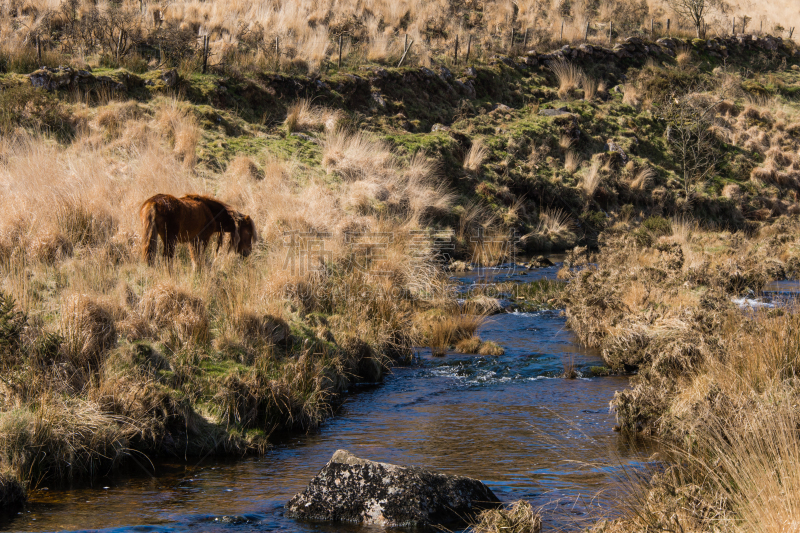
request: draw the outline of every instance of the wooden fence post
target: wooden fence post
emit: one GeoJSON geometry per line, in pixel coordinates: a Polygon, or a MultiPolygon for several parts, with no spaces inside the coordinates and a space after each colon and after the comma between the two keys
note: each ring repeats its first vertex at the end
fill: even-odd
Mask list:
{"type": "Polygon", "coordinates": [[[339,69],[341,69],[342,58],[343,40],[343,35],[340,35],[339,40],[338,60],[337,67],[339,69]]]}
{"type": "Polygon", "coordinates": [[[454,64],[458,65],[458,61],[459,41],[459,37],[457,34],[455,39],[454,56],[454,64]]]}
{"type": "Polygon", "coordinates": [[[590,26],[590,22],[587,21],[585,32],[584,41],[587,42],[588,42],[588,37],[590,26]]]}
{"type": "Polygon", "coordinates": [[[471,45],[472,37],[470,33],[468,36],[468,42],[466,56],[466,61],[468,64],[469,60],[471,51],[471,45]]]}
{"type": "Polygon", "coordinates": [[[207,69],[207,65],[209,46],[209,36],[204,34],[203,39],[203,60],[202,73],[206,75],[207,69]]]}
{"type": "Polygon", "coordinates": [[[397,67],[399,68],[403,63],[410,48],[414,41],[412,39],[410,43],[408,41],[408,36],[407,34],[405,39],[407,44],[404,51],[403,55],[400,60],[397,67]]]}
{"type": "Polygon", "coordinates": [[[655,18],[651,18],[651,38],[655,38],[654,19],[655,18]]]}
{"type": "Polygon", "coordinates": [[[526,28],[524,36],[523,48],[527,49],[529,34],[529,28],[526,28]]]}
{"type": "Polygon", "coordinates": [[[40,38],[37,34],[36,39],[36,43],[37,57],[38,67],[42,67],[41,50],[41,43],[40,38]]]}
{"type": "Polygon", "coordinates": [[[667,19],[667,34],[671,33],[670,32],[671,23],[671,19],[667,19]]]}
{"type": "Polygon", "coordinates": [[[276,36],[275,44],[276,62],[276,70],[280,72],[280,49],[279,36],[276,36]]]}
{"type": "Polygon", "coordinates": [[[560,33],[560,38],[559,42],[561,43],[563,42],[564,24],[564,19],[562,18],[561,28],[560,33]]]}

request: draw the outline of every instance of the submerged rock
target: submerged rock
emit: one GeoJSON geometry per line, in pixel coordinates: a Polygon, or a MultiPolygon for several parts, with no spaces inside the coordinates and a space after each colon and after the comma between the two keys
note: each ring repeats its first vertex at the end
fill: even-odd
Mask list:
{"type": "Polygon", "coordinates": [[[418,468],[400,466],[357,458],[345,450],[338,450],[304,491],[294,496],[286,505],[287,515],[293,518],[381,525],[385,527],[421,527],[468,520],[480,510],[497,506],[499,500],[482,482],[468,477],[445,475],[418,468]]]}
{"type": "Polygon", "coordinates": [[[446,266],[445,270],[449,272],[453,272],[460,273],[469,272],[473,271],[473,267],[471,264],[464,261],[454,261],[446,266]]]}
{"type": "Polygon", "coordinates": [[[551,267],[555,264],[549,259],[543,256],[539,256],[534,259],[529,263],[528,268],[530,270],[537,268],[551,267]]]}

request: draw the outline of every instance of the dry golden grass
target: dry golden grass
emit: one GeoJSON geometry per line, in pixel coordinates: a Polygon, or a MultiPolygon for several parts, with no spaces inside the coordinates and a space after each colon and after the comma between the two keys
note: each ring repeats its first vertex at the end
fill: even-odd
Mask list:
{"type": "MultiPolygon", "coordinates": [[[[193,0],[141,4],[133,0],[125,0],[119,3],[97,6],[99,15],[125,16],[128,33],[147,35],[159,28],[178,28],[209,36],[211,58],[234,68],[260,70],[277,67],[319,73],[327,61],[338,62],[338,35],[345,34],[343,53],[345,65],[373,62],[396,64],[402,52],[406,36],[414,42],[405,64],[430,65],[431,59],[452,57],[453,36],[458,35],[463,44],[469,35],[473,36],[472,59],[488,59],[494,53],[509,53],[509,30],[512,25],[520,35],[529,28],[529,48],[556,48],[564,41],[571,43],[585,42],[586,23],[591,22],[590,43],[609,45],[606,29],[611,21],[623,37],[648,31],[651,16],[663,25],[672,10],[661,0],[649,0],[643,4],[627,0],[615,0],[594,6],[579,3],[566,6],[525,0],[512,5],[500,0],[491,0],[482,5],[479,17],[471,4],[453,6],[444,0],[391,2],[387,0],[372,0],[366,4],[351,0],[315,2],[304,0],[287,4],[271,0],[221,2],[193,0]],[[431,28],[448,39],[427,39],[431,28]],[[280,43],[280,56],[275,55],[274,45],[276,37],[280,43]]],[[[4,0],[0,5],[0,33],[5,36],[0,52],[12,56],[14,64],[36,66],[36,50],[27,44],[53,11],[60,22],[59,3],[48,0],[32,0],[22,6],[10,0],[4,0]]],[[[788,37],[788,28],[800,25],[796,10],[789,0],[756,7],[742,1],[733,2],[724,17],[718,12],[708,15],[709,36],[730,34],[730,15],[740,20],[743,15],[753,17],[749,30],[764,21],[764,29],[788,37]]],[[[81,67],[95,51],[71,41],[73,53],[68,56],[49,46],[43,48],[43,62],[50,64],[72,63],[81,67]]],[[[671,36],[696,37],[689,22],[675,18],[673,13],[671,36]]],[[[183,61],[182,68],[198,68],[201,62],[197,56],[183,61]]],[[[94,4],[79,1],[78,12],[90,11],[94,4]]],[[[121,59],[123,63],[136,59],[132,53],[121,59]]]]}
{"type": "Polygon", "coordinates": [[[595,269],[575,277],[567,289],[567,311],[569,323],[585,343],[599,347],[609,364],[633,364],[640,368],[631,388],[616,395],[613,404],[624,431],[658,434],[667,449],[665,470],[633,483],[624,519],[598,524],[594,531],[637,531],[676,528],[685,531],[706,531],[725,523],[725,531],[785,531],[795,518],[796,469],[800,461],[795,402],[800,348],[800,315],[795,307],[741,311],[731,300],[751,288],[757,291],[767,280],[783,277],[783,262],[796,255],[792,241],[766,246],[774,237],[793,235],[797,222],[785,219],[751,236],[704,230],[692,220],[679,218],[670,221],[671,233],[660,237],[650,245],[634,244],[635,237],[618,235],[609,239],[595,269]],[[686,496],[691,495],[692,505],[686,505],[686,496]]]}
{"type": "Polygon", "coordinates": [[[578,153],[571,150],[567,152],[565,157],[565,161],[564,165],[565,169],[568,173],[573,174],[579,169],[583,161],[583,157],[578,153]]]}
{"type": "Polygon", "coordinates": [[[542,529],[542,522],[540,514],[527,501],[521,500],[502,508],[482,511],[477,518],[477,522],[469,529],[475,533],[540,533],[542,529]]]}
{"type": "MultiPolygon", "coordinates": [[[[559,98],[563,100],[569,99],[572,91],[578,88],[586,77],[581,68],[570,62],[562,60],[552,62],[548,65],[550,69],[556,76],[559,85],[558,94],[559,98]]],[[[594,88],[596,92],[596,84],[594,88]]]]}
{"type": "Polygon", "coordinates": [[[478,173],[482,165],[489,153],[489,149],[484,144],[482,140],[478,139],[472,142],[472,144],[463,161],[463,168],[468,171],[474,173],[478,173]]]}
{"type": "Polygon", "coordinates": [[[284,124],[289,133],[295,132],[324,131],[330,133],[335,132],[339,127],[345,115],[340,111],[327,108],[320,106],[313,106],[309,99],[302,99],[289,106],[284,124]]]}
{"type": "Polygon", "coordinates": [[[61,314],[61,324],[60,333],[64,340],[63,344],[67,360],[78,368],[98,369],[103,362],[103,358],[108,351],[117,345],[117,332],[114,320],[109,311],[91,299],[83,295],[73,295],[67,298],[61,314]]]}
{"type": "Polygon", "coordinates": [[[641,100],[639,96],[638,91],[633,83],[626,83],[623,87],[623,103],[637,109],[641,106],[641,100]]]}
{"type": "Polygon", "coordinates": [[[640,198],[645,196],[652,187],[656,176],[655,170],[649,166],[642,166],[632,178],[628,184],[628,186],[632,194],[640,198]]]}
{"type": "Polygon", "coordinates": [[[586,171],[581,182],[581,187],[587,200],[593,198],[596,191],[602,180],[602,174],[601,170],[602,162],[598,159],[594,159],[590,167],[586,171]]]}
{"type": "Polygon", "coordinates": [[[594,100],[597,96],[598,91],[600,86],[600,82],[595,78],[586,74],[582,74],[580,82],[580,85],[584,92],[584,100],[589,101],[594,100]]]}
{"type": "MultiPolygon", "coordinates": [[[[480,326],[486,319],[485,315],[467,313],[460,309],[456,309],[451,313],[432,319],[426,324],[424,333],[427,345],[431,348],[432,354],[438,356],[444,355],[449,348],[454,345],[460,345],[464,347],[471,347],[476,338],[475,333],[480,326]]],[[[465,351],[464,353],[477,353],[475,352],[465,351]]]]}
{"type": "Polygon", "coordinates": [[[688,66],[693,62],[692,51],[691,47],[686,45],[682,45],[677,47],[676,52],[676,61],[679,67],[684,68],[688,66]]]}
{"type": "Polygon", "coordinates": [[[481,339],[477,336],[473,336],[462,340],[457,343],[455,347],[456,351],[461,353],[468,354],[477,354],[481,347],[482,343],[481,339]]]}
{"type": "Polygon", "coordinates": [[[240,178],[247,180],[260,180],[265,178],[265,172],[261,170],[254,160],[248,156],[240,155],[234,158],[228,165],[226,172],[240,178]]]}

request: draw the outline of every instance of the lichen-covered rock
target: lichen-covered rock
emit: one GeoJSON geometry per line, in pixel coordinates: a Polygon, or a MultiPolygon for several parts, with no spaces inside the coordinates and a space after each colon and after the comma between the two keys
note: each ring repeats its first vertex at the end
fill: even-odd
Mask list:
{"type": "Polygon", "coordinates": [[[179,80],[179,76],[177,70],[173,68],[162,73],[161,78],[166,87],[170,88],[174,88],[177,84],[179,80]]]}
{"type": "Polygon", "coordinates": [[[304,491],[294,496],[286,505],[287,515],[294,518],[380,525],[384,527],[419,527],[468,521],[480,510],[497,506],[499,500],[483,482],[466,477],[440,474],[419,468],[399,466],[357,458],[345,450],[338,450],[304,491]]]}

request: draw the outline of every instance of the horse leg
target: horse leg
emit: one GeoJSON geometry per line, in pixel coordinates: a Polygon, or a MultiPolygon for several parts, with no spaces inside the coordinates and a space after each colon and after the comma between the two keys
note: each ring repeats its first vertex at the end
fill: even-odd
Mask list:
{"type": "Polygon", "coordinates": [[[190,246],[190,254],[192,265],[193,272],[197,271],[202,265],[200,263],[203,257],[203,253],[206,248],[202,245],[202,241],[200,237],[197,237],[191,241],[190,246]]]}
{"type": "Polygon", "coordinates": [[[173,258],[174,258],[177,242],[177,236],[173,235],[164,235],[164,249],[163,253],[165,261],[170,268],[171,268],[173,258]]]}

